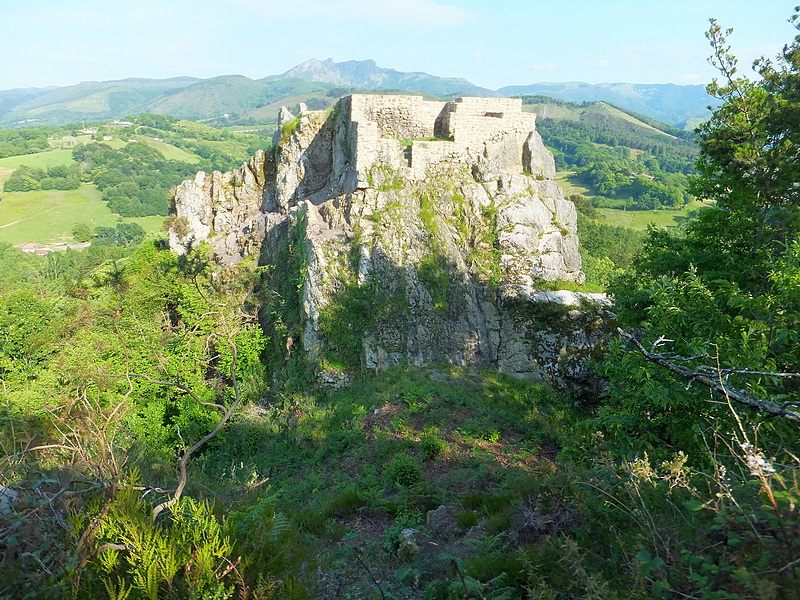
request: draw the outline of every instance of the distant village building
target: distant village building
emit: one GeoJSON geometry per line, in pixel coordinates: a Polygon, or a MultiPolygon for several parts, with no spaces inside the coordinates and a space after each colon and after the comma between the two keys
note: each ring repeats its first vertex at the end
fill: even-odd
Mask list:
{"type": "Polygon", "coordinates": [[[40,255],[46,255],[54,251],[54,249],[46,245],[32,242],[17,245],[23,252],[40,255]]]}
{"type": "Polygon", "coordinates": [[[90,242],[83,242],[57,243],[52,246],[40,243],[30,242],[19,244],[16,247],[27,253],[43,256],[58,251],[64,251],[69,249],[74,250],[82,250],[91,245],[90,242]]]}

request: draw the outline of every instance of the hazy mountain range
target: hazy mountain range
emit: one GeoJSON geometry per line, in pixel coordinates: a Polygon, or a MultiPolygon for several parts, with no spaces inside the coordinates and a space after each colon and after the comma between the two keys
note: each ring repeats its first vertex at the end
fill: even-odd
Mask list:
{"type": "Polygon", "coordinates": [[[255,80],[239,75],[228,75],[205,79],[182,77],[166,79],[129,79],[100,82],[84,82],[73,86],[19,89],[0,91],[0,125],[7,127],[60,124],[115,119],[148,112],[171,115],[192,120],[226,120],[229,124],[273,121],[280,105],[292,106],[304,101],[311,108],[325,107],[344,94],[362,91],[418,92],[430,97],[448,99],[460,96],[485,96],[545,95],[557,99],[578,102],[602,100],[678,127],[690,126],[708,116],[707,106],[713,102],[701,85],[609,83],[591,84],[577,82],[561,83],[538,83],[505,87],[495,90],[479,87],[464,79],[436,76],[420,72],[405,72],[380,67],[372,60],[336,62],[311,59],[282,74],[255,80]]]}

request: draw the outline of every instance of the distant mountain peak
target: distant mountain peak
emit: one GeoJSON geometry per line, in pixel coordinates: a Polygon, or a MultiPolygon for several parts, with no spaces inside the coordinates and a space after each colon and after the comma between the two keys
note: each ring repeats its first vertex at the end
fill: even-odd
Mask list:
{"type": "Polygon", "coordinates": [[[716,103],[700,85],[613,83],[591,84],[580,82],[546,82],[505,87],[495,91],[480,87],[463,78],[437,76],[422,72],[407,72],[379,66],[374,59],[336,61],[330,58],[310,58],[282,74],[253,80],[241,75],[224,75],[202,79],[186,76],[158,79],[137,77],[108,81],[89,81],[69,86],[0,90],[0,127],[62,124],[115,119],[144,112],[166,114],[187,119],[214,119],[224,114],[247,122],[272,120],[282,103],[294,104],[301,101],[328,103],[331,97],[348,92],[373,90],[377,93],[400,91],[446,99],[468,96],[494,97],[500,96],[543,95],[564,101],[581,102],[604,101],[675,126],[691,128],[710,114],[707,107],[716,103]]]}
{"type": "Polygon", "coordinates": [[[275,78],[280,79],[287,79],[291,78],[363,89],[393,89],[415,91],[448,96],[462,95],[467,96],[499,96],[494,91],[474,85],[466,79],[450,77],[441,77],[421,72],[404,72],[393,69],[380,67],[371,59],[336,62],[330,58],[323,60],[312,57],[275,78]]]}

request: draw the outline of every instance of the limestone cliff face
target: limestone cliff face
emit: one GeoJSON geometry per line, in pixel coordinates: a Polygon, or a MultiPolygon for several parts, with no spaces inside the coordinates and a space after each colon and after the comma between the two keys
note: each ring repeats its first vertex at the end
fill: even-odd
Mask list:
{"type": "Polygon", "coordinates": [[[465,98],[452,102],[426,102],[420,97],[356,95],[344,98],[329,112],[302,111],[297,118],[282,109],[273,153],[260,153],[232,174],[198,174],[194,180],[185,182],[177,189],[169,244],[178,253],[190,242],[208,242],[222,263],[232,263],[259,252],[262,263],[275,265],[274,272],[295,268],[301,277],[298,325],[291,331],[275,330],[287,337],[287,350],[297,342],[330,382],[353,366],[384,368],[401,361],[490,366],[524,377],[559,382],[581,373],[564,357],[593,351],[595,339],[577,340],[568,326],[552,330],[553,313],[518,308],[538,306],[536,281],[583,281],[576,229],[576,210],[554,182],[555,163],[535,130],[535,115],[523,112],[518,99],[465,98]],[[294,249],[296,266],[285,264],[288,245],[294,249]]]}
{"type": "Polygon", "coordinates": [[[173,201],[173,217],[169,231],[169,246],[176,252],[183,253],[188,242],[210,241],[218,257],[225,263],[237,262],[246,256],[257,253],[264,238],[267,221],[261,208],[265,179],[266,157],[264,151],[258,151],[252,159],[237,170],[224,174],[216,172],[209,175],[199,171],[194,179],[185,181],[177,188],[173,201]]]}

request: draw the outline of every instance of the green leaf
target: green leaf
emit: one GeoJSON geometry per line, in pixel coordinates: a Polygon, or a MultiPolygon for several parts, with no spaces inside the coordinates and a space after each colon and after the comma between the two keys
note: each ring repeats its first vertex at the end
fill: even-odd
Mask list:
{"type": "Polygon", "coordinates": [[[685,502],[683,507],[688,510],[694,512],[702,510],[706,506],[698,500],[694,499],[685,502]]]}
{"type": "Polygon", "coordinates": [[[650,553],[646,550],[641,550],[633,557],[638,561],[644,563],[649,563],[652,561],[652,557],[650,553]]]}

